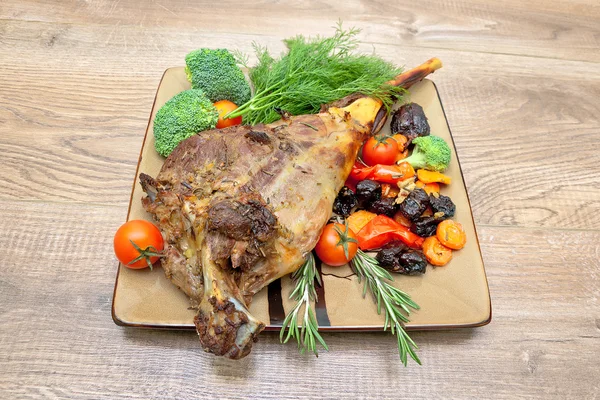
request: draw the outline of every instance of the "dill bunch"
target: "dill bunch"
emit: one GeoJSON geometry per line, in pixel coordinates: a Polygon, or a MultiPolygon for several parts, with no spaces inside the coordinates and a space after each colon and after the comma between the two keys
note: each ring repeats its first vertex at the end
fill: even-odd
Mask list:
{"type": "Polygon", "coordinates": [[[317,113],[322,104],[327,104],[353,93],[359,93],[381,100],[387,109],[391,106],[396,98],[400,97],[406,90],[385,83],[402,73],[402,69],[374,55],[353,54],[359,43],[356,37],[361,30],[354,28],[345,31],[339,22],[333,37],[324,37],[306,38],[301,35],[284,40],[287,50],[280,58],[274,58],[265,47],[254,44],[254,48],[258,61],[257,66],[249,67],[243,58],[238,57],[240,63],[249,69],[249,76],[254,88],[255,96],[228,115],[230,118],[242,115],[245,124],[270,123],[281,118],[280,114],[282,110],[294,115],[317,113]]]}

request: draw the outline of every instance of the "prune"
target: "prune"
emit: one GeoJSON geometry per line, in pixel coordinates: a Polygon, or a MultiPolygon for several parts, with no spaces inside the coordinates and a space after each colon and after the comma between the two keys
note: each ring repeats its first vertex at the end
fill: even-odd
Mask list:
{"type": "Polygon", "coordinates": [[[426,192],[422,189],[414,189],[399,206],[399,210],[403,216],[413,221],[417,219],[427,208],[430,202],[429,197],[426,192]]]}
{"type": "Polygon", "coordinates": [[[453,217],[455,213],[456,206],[448,196],[440,195],[437,197],[432,194],[429,199],[431,207],[434,213],[444,212],[443,218],[445,219],[453,217]]]}
{"type": "Polygon", "coordinates": [[[376,258],[380,265],[382,267],[392,272],[399,272],[402,268],[400,264],[400,256],[408,249],[401,242],[398,246],[390,244],[386,245],[377,253],[376,258]]]}
{"type": "Polygon", "coordinates": [[[381,184],[375,181],[371,180],[364,180],[357,183],[356,188],[356,196],[359,202],[363,207],[367,207],[372,202],[380,199],[382,195],[382,191],[381,184]]]}
{"type": "Polygon", "coordinates": [[[409,103],[400,107],[393,115],[391,121],[391,131],[393,135],[399,133],[407,137],[409,145],[414,138],[421,136],[428,136],[430,133],[430,128],[427,119],[421,106],[415,103],[409,103]]]}
{"type": "Polygon", "coordinates": [[[345,217],[349,216],[353,208],[358,204],[358,200],[352,190],[345,186],[340,190],[334,202],[333,207],[333,211],[337,214],[345,217]]]}
{"type": "Polygon", "coordinates": [[[380,199],[372,202],[368,207],[368,211],[378,214],[382,214],[389,217],[393,217],[397,210],[397,204],[395,204],[395,198],[385,197],[380,199]]]}
{"type": "Polygon", "coordinates": [[[425,257],[419,252],[408,249],[402,242],[396,242],[385,245],[377,254],[376,258],[380,265],[382,267],[392,272],[409,275],[413,275],[425,273],[427,263],[425,257]]]}
{"type": "Polygon", "coordinates": [[[427,262],[423,254],[419,252],[410,250],[401,254],[399,261],[401,269],[398,272],[402,274],[412,275],[423,274],[426,270],[427,262]]]}
{"type": "Polygon", "coordinates": [[[433,216],[428,217],[420,217],[415,220],[411,225],[410,230],[414,233],[422,237],[427,237],[432,236],[436,234],[437,226],[444,218],[437,218],[433,216]]]}

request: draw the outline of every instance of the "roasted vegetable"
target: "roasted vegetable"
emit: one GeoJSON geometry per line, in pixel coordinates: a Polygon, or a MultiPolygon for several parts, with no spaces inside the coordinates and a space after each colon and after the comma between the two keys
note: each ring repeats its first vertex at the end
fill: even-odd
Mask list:
{"type": "Polygon", "coordinates": [[[415,183],[415,184],[417,188],[422,188],[426,193],[430,195],[433,193],[438,193],[438,195],[440,191],[440,187],[439,184],[434,182],[432,183],[425,183],[419,180],[418,179],[415,183]]]}
{"type": "Polygon", "coordinates": [[[428,136],[430,133],[430,127],[427,121],[427,119],[421,106],[415,103],[409,103],[402,106],[396,111],[394,113],[391,120],[391,130],[393,134],[403,134],[408,140],[409,145],[413,139],[422,136],[428,136]]]}
{"type": "Polygon", "coordinates": [[[333,207],[333,211],[337,214],[345,217],[349,216],[353,208],[358,205],[358,201],[353,191],[346,186],[344,186],[340,191],[334,201],[333,207]]]}
{"type": "Polygon", "coordinates": [[[373,180],[366,179],[361,181],[357,183],[356,188],[356,196],[360,204],[364,207],[368,207],[372,202],[381,199],[382,193],[381,184],[373,180]]]}
{"type": "Polygon", "coordinates": [[[441,243],[436,236],[432,236],[425,239],[422,245],[423,252],[426,258],[429,263],[435,266],[442,266],[447,264],[452,258],[452,250],[441,243]]]}
{"type": "Polygon", "coordinates": [[[429,197],[426,192],[422,189],[414,189],[399,206],[399,210],[402,214],[404,216],[412,221],[416,220],[426,210],[429,205],[429,197]]]}
{"type": "Polygon", "coordinates": [[[389,217],[393,217],[397,210],[398,206],[395,202],[395,198],[387,197],[383,197],[379,199],[370,203],[367,210],[376,214],[381,214],[385,215],[389,217]]]}
{"type": "Polygon", "coordinates": [[[348,225],[351,230],[357,233],[370,221],[378,215],[365,210],[360,210],[351,214],[347,219],[348,225]]]}
{"type": "Polygon", "coordinates": [[[223,100],[229,100],[237,105],[241,105],[250,100],[251,94],[251,89],[242,71],[237,65],[236,58],[226,49],[213,49],[203,48],[191,52],[185,56],[187,78],[191,83],[193,89],[202,89],[212,102],[223,100]]]}
{"type": "Polygon", "coordinates": [[[410,164],[402,162],[398,165],[383,165],[379,164],[369,167],[364,166],[357,162],[356,162],[351,170],[350,179],[358,182],[366,179],[375,180],[382,183],[387,183],[394,184],[398,182],[414,176],[415,172],[413,168],[410,164]]]}
{"type": "Polygon", "coordinates": [[[443,220],[437,227],[436,235],[439,241],[445,246],[451,249],[456,250],[460,249],[464,247],[466,243],[466,234],[461,224],[455,221],[451,220],[443,220]]]}
{"type": "Polygon", "coordinates": [[[452,200],[448,196],[442,195],[430,194],[429,199],[430,205],[433,213],[444,213],[444,219],[450,218],[454,216],[456,207],[452,200]]]}
{"type": "Polygon", "coordinates": [[[201,89],[191,89],[179,93],[165,103],[157,112],[154,121],[153,131],[155,139],[155,148],[160,155],[167,157],[175,148],[180,142],[201,131],[214,128],[218,120],[218,112],[214,106],[201,89]]]}
{"type": "Polygon", "coordinates": [[[414,169],[425,169],[433,171],[443,172],[449,165],[451,158],[451,150],[445,141],[441,138],[437,136],[428,136],[413,139],[414,148],[410,156],[402,160],[402,162],[408,162],[414,169]]]}
{"type": "Polygon", "coordinates": [[[424,169],[417,169],[417,179],[427,184],[432,183],[437,183],[450,184],[452,179],[448,176],[436,171],[431,171],[424,169]]]}
{"type": "Polygon", "coordinates": [[[359,247],[363,250],[367,250],[379,248],[392,241],[397,240],[401,241],[410,247],[417,248],[422,247],[423,239],[413,233],[407,228],[401,225],[392,219],[383,215],[379,215],[366,224],[357,234],[357,238],[359,243],[359,247]]]}

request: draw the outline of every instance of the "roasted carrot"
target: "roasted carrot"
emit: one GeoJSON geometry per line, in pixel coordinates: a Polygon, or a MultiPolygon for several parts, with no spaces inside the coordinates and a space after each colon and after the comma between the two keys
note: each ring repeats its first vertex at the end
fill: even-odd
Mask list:
{"type": "Polygon", "coordinates": [[[422,188],[428,194],[436,193],[440,194],[440,188],[439,184],[435,182],[431,183],[425,183],[419,180],[418,179],[415,183],[415,184],[417,188],[422,188]]]}
{"type": "Polygon", "coordinates": [[[466,243],[466,234],[461,224],[458,222],[449,219],[441,222],[437,227],[436,236],[441,243],[445,246],[451,249],[457,250],[463,248],[466,243]]]}
{"type": "Polygon", "coordinates": [[[439,172],[426,170],[424,169],[417,170],[417,175],[418,179],[424,183],[428,184],[433,183],[437,183],[450,184],[452,178],[439,172]]]}
{"type": "Polygon", "coordinates": [[[422,245],[423,253],[430,264],[436,266],[443,266],[447,264],[452,258],[452,250],[441,243],[436,236],[432,236],[425,239],[422,245]]]}

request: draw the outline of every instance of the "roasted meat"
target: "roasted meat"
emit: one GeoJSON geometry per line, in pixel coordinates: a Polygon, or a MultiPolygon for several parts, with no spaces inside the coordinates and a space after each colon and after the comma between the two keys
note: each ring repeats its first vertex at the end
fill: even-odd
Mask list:
{"type": "MultiPolygon", "coordinates": [[[[331,215],[333,202],[349,174],[361,144],[382,123],[381,102],[360,96],[343,108],[331,106],[325,112],[315,115],[288,117],[269,125],[243,126],[201,132],[181,143],[168,157],[156,179],[141,173],[140,181],[147,196],[142,199],[145,209],[152,214],[166,239],[166,246],[163,264],[166,276],[190,297],[193,305],[198,311],[195,322],[202,346],[208,352],[236,359],[246,356],[264,325],[247,311],[253,295],[274,280],[295,271],[314,247],[322,229],[331,215]]],[[[398,77],[398,84],[416,82],[439,67],[439,61],[435,59],[398,77]]]]}

